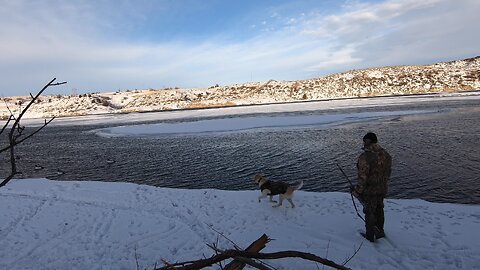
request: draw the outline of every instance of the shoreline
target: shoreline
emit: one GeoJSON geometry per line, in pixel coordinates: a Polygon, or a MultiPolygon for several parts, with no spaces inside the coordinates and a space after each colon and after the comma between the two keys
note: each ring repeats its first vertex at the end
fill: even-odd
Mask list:
{"type": "MultiPolygon", "coordinates": [[[[274,113],[281,113],[303,111],[331,110],[338,109],[361,108],[387,106],[395,106],[428,101],[463,100],[468,99],[478,99],[480,102],[480,89],[475,91],[448,93],[444,93],[413,95],[405,95],[350,98],[345,98],[305,101],[240,105],[224,107],[213,107],[198,109],[179,109],[155,111],[148,111],[124,113],[107,113],[91,114],[79,116],[60,116],[55,118],[50,125],[55,126],[78,125],[121,124],[129,124],[143,122],[180,119],[225,116],[274,113]]],[[[23,124],[35,127],[44,124],[45,118],[23,118],[23,124]]]]}

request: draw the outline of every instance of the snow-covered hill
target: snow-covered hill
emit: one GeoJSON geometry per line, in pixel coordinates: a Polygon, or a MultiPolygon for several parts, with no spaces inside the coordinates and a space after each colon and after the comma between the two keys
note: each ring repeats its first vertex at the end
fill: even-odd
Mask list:
{"type": "MultiPolygon", "coordinates": [[[[157,89],[120,91],[113,93],[102,93],[65,96],[42,96],[38,102],[31,108],[26,116],[28,118],[116,113],[216,107],[256,104],[318,100],[336,98],[380,96],[466,91],[480,89],[480,56],[467,59],[420,66],[397,66],[356,70],[306,80],[254,82],[224,86],[213,86],[208,88],[188,89],[157,89]]],[[[31,97],[10,97],[0,104],[0,117],[5,118],[10,115],[6,105],[12,110],[18,112],[20,103],[26,104],[31,97]]]]}

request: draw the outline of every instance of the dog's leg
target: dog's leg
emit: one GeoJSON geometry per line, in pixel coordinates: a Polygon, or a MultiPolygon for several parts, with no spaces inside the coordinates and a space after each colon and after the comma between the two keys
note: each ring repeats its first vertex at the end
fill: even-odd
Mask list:
{"type": "Polygon", "coordinates": [[[279,201],[278,204],[271,206],[274,207],[280,207],[282,205],[284,197],[283,199],[283,196],[280,195],[279,197],[279,201]]]}
{"type": "Polygon", "coordinates": [[[269,201],[273,203],[276,203],[278,201],[273,200],[273,195],[268,195],[270,196],[270,200],[269,201]]]}
{"type": "Polygon", "coordinates": [[[262,199],[267,197],[267,195],[266,195],[262,195],[258,197],[258,201],[260,204],[261,200],[262,199]]]}
{"type": "Polygon", "coordinates": [[[271,193],[270,190],[266,189],[262,191],[262,195],[260,197],[259,195],[258,202],[262,201],[261,200],[261,199],[266,198],[271,193]]]}
{"type": "Polygon", "coordinates": [[[295,209],[295,206],[291,198],[287,198],[287,199],[290,203],[293,209],[294,207],[295,209]]]}

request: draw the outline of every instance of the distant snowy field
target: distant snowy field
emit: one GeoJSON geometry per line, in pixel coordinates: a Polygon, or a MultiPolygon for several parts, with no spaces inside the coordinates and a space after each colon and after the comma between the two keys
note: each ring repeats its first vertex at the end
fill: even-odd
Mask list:
{"type": "MultiPolygon", "coordinates": [[[[273,208],[267,200],[257,203],[258,191],[191,190],[161,188],[127,183],[81,182],[68,182],[39,179],[14,180],[0,190],[0,269],[138,269],[153,269],[155,264],[162,266],[161,259],[171,262],[186,261],[211,256],[214,252],[205,245],[215,243],[219,237],[219,247],[225,249],[232,248],[232,244],[214,231],[219,231],[241,247],[245,248],[264,233],[274,240],[262,251],[269,252],[292,250],[308,252],[342,263],[363,243],[359,251],[347,265],[353,269],[480,269],[480,206],[432,203],[420,200],[386,200],[386,231],[389,238],[379,240],[374,244],[364,240],[359,234],[363,227],[363,222],[356,216],[349,193],[319,193],[299,191],[294,198],[297,207],[293,209],[289,207],[273,208]]],[[[268,262],[278,269],[318,269],[316,263],[292,258],[268,262]]]]}
{"type": "MultiPolygon", "coordinates": [[[[373,108],[383,106],[397,106],[409,104],[436,101],[451,100],[449,101],[462,100],[480,100],[480,91],[474,92],[450,93],[415,96],[383,97],[369,98],[347,99],[328,100],[311,102],[303,102],[265,105],[253,105],[205,109],[191,110],[181,110],[123,114],[106,114],[90,115],[78,117],[61,117],[54,120],[50,125],[83,125],[135,123],[140,122],[192,118],[244,116],[254,114],[275,113],[279,113],[301,111],[315,111],[322,110],[326,111],[350,108],[373,108]]],[[[32,118],[30,119],[24,119],[23,124],[30,126],[44,125],[44,119],[40,118],[32,118]]]]}

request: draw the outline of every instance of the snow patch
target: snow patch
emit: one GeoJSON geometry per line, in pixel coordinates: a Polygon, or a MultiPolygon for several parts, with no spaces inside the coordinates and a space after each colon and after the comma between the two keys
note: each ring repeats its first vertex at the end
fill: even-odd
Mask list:
{"type": "MultiPolygon", "coordinates": [[[[190,190],[162,188],[126,183],[114,183],[79,181],[54,181],[43,179],[12,180],[7,186],[0,189],[0,236],[2,240],[0,247],[0,269],[138,269],[153,269],[153,265],[162,266],[161,259],[171,262],[199,259],[214,254],[206,245],[219,239],[219,248],[225,249],[232,248],[232,244],[217,234],[214,230],[221,232],[244,249],[265,232],[272,240],[263,251],[270,252],[293,250],[308,252],[342,263],[363,243],[361,249],[346,266],[356,269],[480,269],[480,235],[477,231],[480,223],[480,206],[433,203],[420,200],[401,200],[387,199],[385,205],[387,238],[378,240],[375,244],[365,242],[358,232],[363,230],[363,223],[355,214],[349,193],[321,193],[301,191],[296,192],[294,200],[297,207],[293,209],[288,206],[273,209],[267,199],[258,204],[259,191],[190,190]]],[[[292,258],[268,262],[278,269],[319,269],[315,263],[292,258]]]]}

